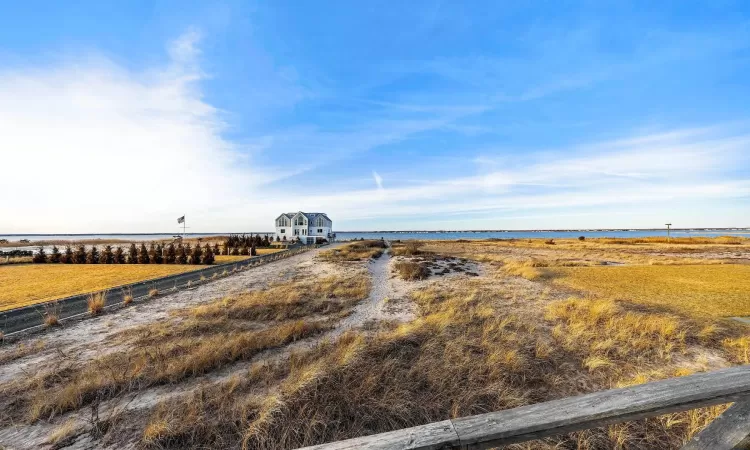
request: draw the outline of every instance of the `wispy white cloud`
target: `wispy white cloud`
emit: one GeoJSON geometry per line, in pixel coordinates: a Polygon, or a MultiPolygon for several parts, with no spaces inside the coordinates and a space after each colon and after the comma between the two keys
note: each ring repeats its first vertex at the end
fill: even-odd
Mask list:
{"type": "Polygon", "coordinates": [[[372,172],[374,180],[379,191],[383,191],[384,190],[383,185],[383,180],[381,176],[375,171],[373,170],[372,172]]]}
{"type": "MultiPolygon", "coordinates": [[[[373,171],[376,188],[306,196],[304,203],[326,211],[351,223],[366,221],[402,219],[417,224],[439,223],[446,215],[489,214],[498,217],[512,212],[515,217],[554,213],[566,215],[592,208],[624,214],[653,206],[685,201],[701,204],[733,199],[750,198],[750,178],[732,173],[736,167],[747,167],[750,162],[750,131],[716,127],[677,130],[539,152],[496,160],[503,163],[487,173],[403,185],[394,180],[388,190],[381,189],[382,179],[373,171]]],[[[482,163],[491,165],[494,160],[485,156],[482,163]]]]}
{"type": "Polygon", "coordinates": [[[203,217],[253,191],[272,178],[261,170],[250,174],[241,168],[251,165],[235,144],[223,137],[226,125],[221,112],[203,99],[199,83],[204,77],[198,65],[200,33],[192,30],[168,45],[169,60],[159,67],[150,67],[138,72],[129,71],[102,57],[87,57],[48,67],[4,69],[0,71],[0,149],[3,171],[0,181],[1,202],[0,227],[3,232],[72,232],[170,229],[173,219],[187,211],[203,217]]]}

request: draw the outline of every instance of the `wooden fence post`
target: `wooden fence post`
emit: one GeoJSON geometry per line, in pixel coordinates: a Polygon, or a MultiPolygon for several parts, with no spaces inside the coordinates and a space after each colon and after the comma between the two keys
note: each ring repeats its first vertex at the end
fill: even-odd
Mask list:
{"type": "Polygon", "coordinates": [[[723,450],[746,449],[750,448],[750,407],[750,398],[744,398],[735,403],[684,446],[683,445],[682,450],[723,450]]]}

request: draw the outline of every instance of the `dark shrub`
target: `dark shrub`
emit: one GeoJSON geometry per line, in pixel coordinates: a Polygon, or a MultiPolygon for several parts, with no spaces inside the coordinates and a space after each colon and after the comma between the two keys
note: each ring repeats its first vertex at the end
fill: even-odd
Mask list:
{"type": "Polygon", "coordinates": [[[276,236],[276,242],[280,242],[280,237],[278,236],[276,236]]]}
{"type": "Polygon", "coordinates": [[[99,252],[96,246],[92,246],[92,247],[89,251],[86,256],[86,261],[84,261],[88,264],[98,264],[99,262],[99,252]]]}
{"type": "Polygon", "coordinates": [[[164,262],[163,253],[163,249],[161,245],[162,244],[157,244],[155,249],[154,256],[151,261],[152,264],[161,264],[164,262]]]}
{"type": "MultiPolygon", "coordinates": [[[[213,264],[215,260],[214,253],[211,247],[207,244],[206,245],[203,254],[202,264],[210,265],[213,264]]],[[[214,246],[215,249],[218,246],[214,246]]]]}
{"type": "Polygon", "coordinates": [[[127,263],[132,264],[136,264],[138,261],[138,251],[134,243],[131,243],[129,248],[128,253],[127,263]]]}
{"type": "Polygon", "coordinates": [[[231,255],[238,256],[240,253],[238,247],[233,247],[231,251],[231,255]]]}
{"type": "Polygon", "coordinates": [[[219,243],[215,243],[212,250],[213,255],[219,255],[220,253],[219,243]]]}
{"type": "Polygon", "coordinates": [[[85,246],[83,245],[79,245],[74,254],[72,259],[74,264],[82,264],[86,263],[87,254],[86,253],[85,246]]]}
{"type": "Polygon", "coordinates": [[[47,263],[48,259],[43,247],[39,246],[37,253],[33,255],[32,261],[35,263],[47,263]]]}
{"type": "Polygon", "coordinates": [[[243,255],[249,255],[250,253],[248,247],[243,245],[241,249],[240,250],[240,254],[243,255]]]}
{"type": "Polygon", "coordinates": [[[190,263],[193,264],[201,264],[202,258],[202,250],[199,244],[197,244],[194,248],[191,253],[190,259],[190,263]]]}
{"type": "Polygon", "coordinates": [[[554,239],[549,239],[545,241],[545,244],[550,245],[555,245],[554,239]]]}
{"type": "Polygon", "coordinates": [[[118,246],[115,250],[113,257],[113,262],[116,264],[125,264],[126,260],[126,257],[124,252],[122,248],[118,246]]]}
{"type": "Polygon", "coordinates": [[[104,250],[101,253],[99,259],[99,263],[102,264],[113,264],[114,262],[114,254],[113,254],[111,245],[106,245],[104,250]]]}
{"type": "Polygon", "coordinates": [[[188,256],[185,248],[181,243],[178,247],[177,252],[177,256],[176,260],[177,264],[187,264],[188,260],[188,256]]]}
{"type": "Polygon", "coordinates": [[[579,236],[578,239],[580,241],[585,241],[585,236],[579,236]]]}
{"type": "Polygon", "coordinates": [[[139,250],[137,262],[140,264],[149,264],[150,260],[147,247],[146,247],[144,243],[142,243],[139,250]]]}
{"type": "Polygon", "coordinates": [[[250,255],[253,256],[257,256],[256,246],[254,245],[253,244],[250,250],[250,255]]]}
{"type": "Polygon", "coordinates": [[[66,245],[65,251],[64,252],[61,257],[60,262],[64,264],[69,264],[73,263],[73,253],[72,249],[70,245],[66,245]]]}
{"type": "Polygon", "coordinates": [[[49,262],[54,263],[59,263],[61,259],[61,255],[57,246],[53,246],[49,259],[49,262]]]}
{"type": "Polygon", "coordinates": [[[176,253],[175,249],[174,244],[170,243],[166,248],[165,256],[164,258],[164,262],[168,264],[174,264],[176,261],[176,253]]]}

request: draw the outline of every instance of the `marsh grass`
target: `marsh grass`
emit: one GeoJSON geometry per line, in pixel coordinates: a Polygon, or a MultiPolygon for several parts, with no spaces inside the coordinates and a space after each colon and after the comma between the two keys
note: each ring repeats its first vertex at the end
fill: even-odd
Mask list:
{"type": "MultiPolygon", "coordinates": [[[[0,354],[0,365],[34,354],[46,349],[46,342],[43,340],[38,340],[30,343],[26,343],[22,342],[15,345],[12,350],[6,351],[0,354]]],[[[0,333],[0,343],[2,343],[2,333],[0,333]]]]}
{"type": "Polygon", "coordinates": [[[647,305],[656,305],[695,315],[707,315],[717,317],[750,315],[750,265],[725,264],[721,265],[646,266],[559,268],[549,269],[556,283],[593,294],[623,299],[647,305]]]}
{"type": "MultiPolygon", "coordinates": [[[[208,385],[185,398],[166,401],[157,406],[148,422],[161,431],[143,442],[154,448],[214,447],[241,442],[245,449],[293,448],[413,426],[433,421],[503,409],[614,387],[621,381],[631,383],[691,373],[674,362],[677,356],[683,356],[688,345],[698,341],[701,324],[677,317],[628,309],[613,301],[574,299],[551,303],[539,328],[539,318],[528,312],[510,314],[494,301],[495,296],[471,282],[459,288],[430,288],[413,293],[420,315],[412,322],[384,326],[370,334],[350,332],[311,349],[297,352],[274,364],[256,364],[245,375],[208,385]]],[[[670,419],[650,419],[548,439],[535,448],[575,448],[586,449],[679,447],[686,438],[723,412],[722,406],[671,415],[670,419]]],[[[709,344],[720,348],[721,336],[712,334],[709,344]]]]}
{"type": "Polygon", "coordinates": [[[328,250],[321,252],[318,256],[321,260],[333,262],[352,261],[359,261],[377,258],[381,256],[387,246],[384,241],[376,240],[368,240],[364,241],[356,241],[345,245],[341,247],[328,250]]]}
{"type": "Polygon", "coordinates": [[[73,295],[96,292],[117,286],[183,272],[195,270],[195,266],[151,264],[147,265],[137,264],[31,264],[29,265],[12,265],[0,267],[0,285],[3,291],[0,300],[0,311],[30,305],[73,295]]]}
{"type": "MultiPolygon", "coordinates": [[[[149,448],[228,448],[261,449],[294,448],[539,402],[692,373],[731,363],[748,363],[750,340],[742,326],[609,298],[577,297],[563,299],[549,282],[546,273],[566,264],[595,264],[586,256],[551,254],[509,254],[504,246],[452,243],[448,249],[470,259],[487,261],[496,277],[465,278],[449,283],[429,283],[410,294],[417,318],[404,322],[379,322],[284,354],[282,349],[289,343],[330,330],[371,288],[366,272],[273,284],[264,289],[231,296],[176,313],[171,320],[128,330],[113,337],[123,347],[84,366],[60,366],[56,371],[0,388],[0,423],[32,422],[157,385],[176,385],[250,359],[265,349],[279,349],[279,353],[232,374],[195,383],[184,395],[170,396],[124,427],[138,432],[138,446],[149,448]],[[538,283],[527,283],[507,275],[520,268],[544,271],[538,283]]],[[[719,406],[605,427],[531,443],[516,448],[560,448],[588,450],[619,448],[674,449],[726,409],[719,406]]],[[[569,244],[558,239],[550,252],[566,248],[569,244]]],[[[440,246],[426,243],[419,251],[432,252],[440,246]]],[[[347,261],[350,256],[338,255],[331,261],[347,261]]],[[[371,250],[360,249],[358,259],[371,250]]]]}
{"type": "Polygon", "coordinates": [[[403,243],[397,243],[392,245],[392,251],[395,256],[415,256],[423,254],[422,248],[425,243],[418,241],[414,240],[410,240],[403,243]]]}
{"type": "Polygon", "coordinates": [[[45,304],[44,306],[43,319],[44,323],[47,328],[59,325],[60,311],[60,305],[56,303],[51,304],[45,304]]]}
{"type": "Polygon", "coordinates": [[[105,306],[106,302],[107,293],[106,291],[100,292],[89,295],[87,301],[87,306],[88,310],[91,315],[95,316],[101,313],[105,306]]]}
{"type": "MultiPolygon", "coordinates": [[[[0,387],[0,423],[6,424],[23,420],[30,422],[47,419],[93,404],[158,385],[175,384],[216,370],[239,361],[247,360],[264,350],[282,347],[298,340],[328,331],[356,301],[366,297],[369,291],[369,280],[364,271],[348,278],[332,277],[316,280],[273,285],[269,288],[219,300],[203,306],[178,312],[174,320],[136,327],[118,333],[115,338],[125,345],[116,351],[97,358],[84,365],[60,364],[53,369],[0,387]]],[[[157,439],[160,434],[153,431],[150,439],[157,439]]]]}
{"type": "Polygon", "coordinates": [[[123,290],[123,304],[128,305],[133,302],[134,299],[132,291],[132,288],[127,288],[123,290]]]}
{"type": "Polygon", "coordinates": [[[428,278],[431,272],[424,264],[412,261],[399,261],[394,264],[394,268],[401,278],[408,281],[421,280],[428,278]]]}
{"type": "Polygon", "coordinates": [[[45,443],[51,445],[55,447],[62,444],[67,441],[74,436],[77,432],[77,428],[75,420],[69,419],[59,426],[53,430],[51,434],[47,438],[45,443]]]}
{"type": "Polygon", "coordinates": [[[721,264],[736,260],[738,254],[746,259],[750,258],[749,238],[689,238],[674,240],[669,244],[662,243],[660,238],[630,239],[593,239],[581,240],[573,239],[565,239],[555,240],[555,245],[546,245],[543,239],[497,239],[466,241],[426,241],[421,251],[463,257],[483,262],[503,261],[507,259],[517,259],[523,262],[528,258],[547,261],[549,267],[599,265],[612,262],[636,264],[682,265],[689,264],[721,264]],[[733,260],[727,259],[733,254],[733,260]]]}

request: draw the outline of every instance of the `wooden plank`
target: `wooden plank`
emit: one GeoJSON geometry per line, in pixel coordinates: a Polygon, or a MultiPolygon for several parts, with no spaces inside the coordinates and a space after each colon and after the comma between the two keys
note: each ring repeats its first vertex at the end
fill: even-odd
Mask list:
{"type": "Polygon", "coordinates": [[[750,394],[750,366],[741,366],[722,370],[660,381],[624,388],[610,390],[511,409],[452,420],[463,449],[484,449],[592,428],[706,406],[731,402],[750,394]]]}
{"type": "Polygon", "coordinates": [[[416,450],[432,450],[451,449],[459,447],[459,439],[450,420],[439,421],[425,425],[357,438],[309,447],[305,447],[305,450],[332,450],[377,449],[416,450]]]}
{"type": "Polygon", "coordinates": [[[750,398],[745,398],[736,402],[719,417],[710,424],[701,432],[694,436],[692,440],[682,447],[682,450],[716,450],[747,449],[750,442],[748,438],[750,435],[750,398]]]}

